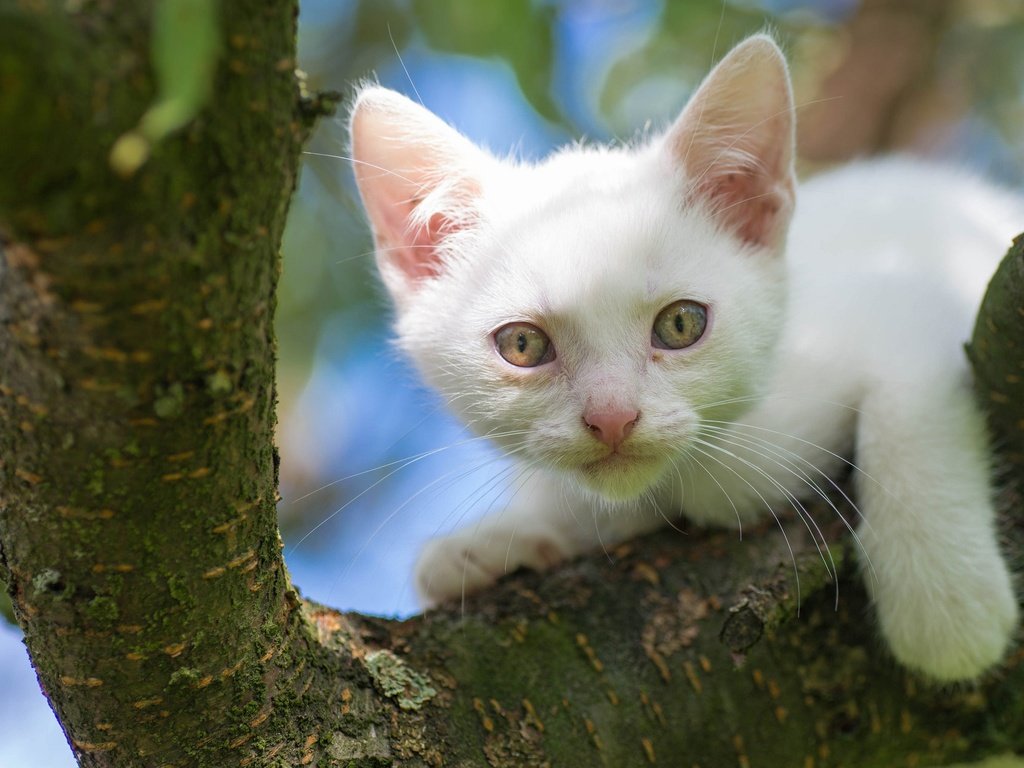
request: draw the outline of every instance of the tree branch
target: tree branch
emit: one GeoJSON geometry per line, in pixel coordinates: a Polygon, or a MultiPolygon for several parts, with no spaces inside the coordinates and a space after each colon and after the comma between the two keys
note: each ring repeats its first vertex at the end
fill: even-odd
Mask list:
{"type": "Polygon", "coordinates": [[[973,367],[978,395],[988,412],[990,426],[1008,473],[1020,489],[1024,487],[1024,234],[1017,237],[993,278],[981,306],[971,342],[966,348],[973,367]]]}

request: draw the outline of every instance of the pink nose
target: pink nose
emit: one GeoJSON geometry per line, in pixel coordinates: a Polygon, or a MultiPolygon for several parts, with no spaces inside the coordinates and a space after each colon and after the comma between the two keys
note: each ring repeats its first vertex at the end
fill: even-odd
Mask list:
{"type": "Polygon", "coordinates": [[[614,449],[629,435],[639,418],[639,412],[634,409],[598,409],[588,408],[583,417],[586,426],[597,439],[614,449]]]}

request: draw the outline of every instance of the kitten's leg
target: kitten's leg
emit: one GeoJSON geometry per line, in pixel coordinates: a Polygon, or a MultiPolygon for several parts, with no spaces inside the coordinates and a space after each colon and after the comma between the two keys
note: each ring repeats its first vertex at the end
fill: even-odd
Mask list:
{"type": "Polygon", "coordinates": [[[450,535],[428,541],[415,566],[416,586],[422,602],[428,606],[478,591],[520,567],[543,570],[567,559],[602,546],[608,547],[626,538],[654,528],[665,521],[655,514],[629,510],[602,511],[599,504],[560,478],[538,471],[517,491],[509,507],[458,530],[450,535]]]}
{"type": "Polygon", "coordinates": [[[882,632],[898,661],[938,680],[970,679],[977,676],[1003,657],[1017,620],[1018,608],[1009,572],[998,548],[990,486],[987,441],[982,419],[966,387],[947,381],[941,383],[875,389],[864,400],[858,427],[858,463],[864,474],[858,477],[860,504],[866,519],[858,531],[871,567],[864,563],[865,578],[877,607],[882,632]]]}

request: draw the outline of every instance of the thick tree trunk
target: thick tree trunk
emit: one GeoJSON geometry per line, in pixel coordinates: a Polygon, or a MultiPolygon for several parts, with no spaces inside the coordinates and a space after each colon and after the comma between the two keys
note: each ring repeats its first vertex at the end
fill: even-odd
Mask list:
{"type": "MultiPolygon", "coordinates": [[[[153,3],[5,3],[0,8],[0,235],[4,258],[0,263],[0,537],[6,581],[38,675],[75,752],[85,765],[229,765],[254,752],[256,734],[269,734],[260,750],[297,763],[317,739],[318,715],[284,707],[311,683],[329,690],[282,563],[275,520],[276,483],[273,315],[279,243],[308,120],[294,75],[295,2],[234,1],[221,4],[223,32],[213,100],[181,133],[154,146],[151,159],[125,179],[113,173],[109,156],[116,139],[133,128],[157,95],[150,64],[153,3]]],[[[188,70],[191,38],[178,41],[179,68],[188,70]]]]}
{"type": "MultiPolygon", "coordinates": [[[[295,3],[224,0],[220,6],[221,47],[212,102],[179,133],[156,144],[149,159],[125,179],[112,172],[108,152],[155,98],[149,62],[151,4],[51,2],[0,4],[0,514],[0,566],[40,680],[83,766],[399,765],[420,766],[857,766],[932,765],[1024,747],[1024,666],[1020,652],[978,687],[935,690],[894,667],[875,637],[848,543],[838,536],[823,560],[797,522],[784,526],[796,552],[799,592],[784,539],[774,528],[749,533],[741,543],[722,533],[646,539],[573,564],[550,576],[520,575],[468,604],[402,623],[341,614],[302,602],[288,583],[276,528],[272,317],[277,251],[302,139],[319,104],[301,95],[293,76],[295,3]],[[838,606],[825,563],[832,558],[839,574],[838,606]]],[[[1022,540],[1020,514],[1006,530],[1019,566],[1022,540]]],[[[998,420],[1020,426],[1024,398],[1016,398],[998,420]]],[[[1004,335],[985,341],[993,360],[1004,335]]]]}

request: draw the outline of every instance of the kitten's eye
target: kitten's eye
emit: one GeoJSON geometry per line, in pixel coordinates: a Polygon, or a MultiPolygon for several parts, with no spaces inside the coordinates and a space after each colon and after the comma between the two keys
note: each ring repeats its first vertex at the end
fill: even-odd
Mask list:
{"type": "Polygon", "coordinates": [[[707,310],[705,306],[691,300],[680,300],[669,305],[660,311],[654,322],[651,339],[653,346],[664,349],[681,349],[694,344],[704,333],[707,323],[707,310]]]}
{"type": "Polygon", "coordinates": [[[547,335],[537,327],[528,323],[519,322],[506,325],[497,330],[494,335],[497,351],[507,362],[518,367],[534,367],[554,360],[555,350],[547,335]]]}

